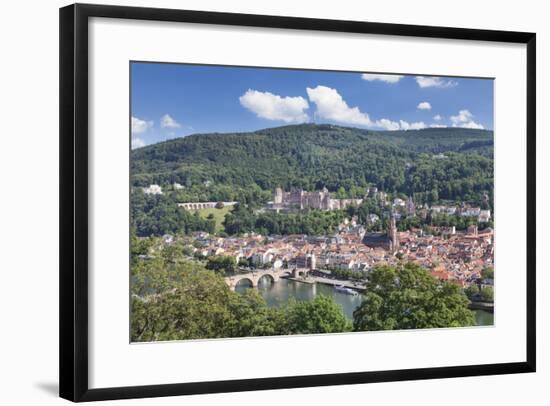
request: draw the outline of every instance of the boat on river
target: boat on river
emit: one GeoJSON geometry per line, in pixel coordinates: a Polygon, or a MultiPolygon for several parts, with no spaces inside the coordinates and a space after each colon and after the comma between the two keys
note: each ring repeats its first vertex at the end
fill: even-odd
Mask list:
{"type": "Polygon", "coordinates": [[[355,296],[359,294],[358,293],[356,290],[346,287],[342,285],[337,285],[334,287],[336,291],[342,293],[355,296]]]}

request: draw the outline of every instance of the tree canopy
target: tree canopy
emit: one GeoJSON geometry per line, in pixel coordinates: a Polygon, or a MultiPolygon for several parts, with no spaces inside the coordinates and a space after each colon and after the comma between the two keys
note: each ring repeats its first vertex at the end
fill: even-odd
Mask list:
{"type": "MultiPolygon", "coordinates": [[[[320,295],[309,301],[292,301],[280,308],[269,307],[256,289],[248,289],[243,293],[232,292],[217,269],[207,269],[200,263],[186,258],[178,244],[164,245],[151,238],[139,238],[132,236],[131,310],[131,341],[151,341],[296,334],[328,333],[373,330],[410,329],[441,327],[457,327],[475,325],[473,314],[467,307],[468,300],[462,290],[455,285],[435,279],[424,269],[414,264],[376,267],[368,276],[366,283],[367,289],[362,303],[353,313],[353,323],[345,317],[342,307],[331,297],[320,295]]],[[[493,292],[485,288],[484,297],[489,300],[493,292]]],[[[214,263],[225,264],[225,257],[219,257],[214,263]]]]}
{"type": "MultiPolygon", "coordinates": [[[[493,177],[493,132],[459,128],[431,129],[412,131],[378,132],[328,125],[307,124],[276,128],[241,134],[199,134],[155,144],[132,151],[131,167],[133,192],[132,197],[132,220],[138,234],[142,236],[176,230],[184,232],[211,229],[216,226],[189,213],[178,214],[177,202],[237,201],[252,209],[261,208],[272,196],[273,191],[277,186],[287,190],[298,188],[310,191],[321,190],[324,186],[337,198],[362,198],[368,186],[375,186],[384,191],[414,197],[416,202],[433,204],[443,200],[471,202],[492,209],[493,177]],[[170,190],[170,196],[143,196],[138,193],[141,187],[151,184],[170,185],[174,182],[184,185],[182,189],[170,190]]],[[[271,228],[296,228],[270,216],[264,216],[257,227],[271,228]]],[[[229,225],[230,229],[241,229],[250,226],[245,223],[229,225]]],[[[321,223],[313,230],[322,230],[327,227],[321,223]]]]}
{"type": "MultiPolygon", "coordinates": [[[[198,263],[187,260],[181,255],[175,257],[173,247],[164,247],[161,251],[146,239],[138,239],[134,237],[131,245],[136,247],[132,256],[132,276],[131,291],[132,295],[131,332],[132,341],[154,341],[295,334],[351,331],[351,324],[346,318],[341,307],[335,303],[332,298],[321,296],[310,302],[293,302],[287,306],[279,309],[269,307],[256,289],[248,289],[242,294],[231,291],[222,277],[215,271],[207,269],[198,263]],[[153,251],[157,254],[144,259],[138,256],[153,251]]],[[[226,257],[219,257],[214,263],[226,263],[226,257]]]]}
{"type": "Polygon", "coordinates": [[[319,333],[331,333],[351,331],[353,326],[350,321],[346,319],[341,306],[334,302],[330,296],[319,295],[310,301],[293,301],[288,307],[286,314],[289,333],[294,334],[319,333]]]}
{"type": "Polygon", "coordinates": [[[214,255],[207,258],[206,269],[214,270],[219,272],[221,274],[230,273],[234,272],[237,264],[235,258],[231,256],[216,256],[214,255]]]}
{"type": "Polygon", "coordinates": [[[367,280],[365,297],[362,303],[354,312],[354,330],[358,331],[367,330],[380,330],[413,329],[443,327],[458,327],[475,325],[474,313],[468,309],[468,299],[459,287],[446,281],[440,281],[429,274],[426,270],[415,264],[409,263],[404,265],[392,266],[381,266],[373,270],[367,280]]]}

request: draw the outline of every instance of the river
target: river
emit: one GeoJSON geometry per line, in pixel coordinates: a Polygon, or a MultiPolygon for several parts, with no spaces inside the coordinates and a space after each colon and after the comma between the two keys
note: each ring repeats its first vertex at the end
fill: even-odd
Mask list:
{"type": "MultiPolygon", "coordinates": [[[[300,301],[311,300],[317,295],[321,294],[331,296],[336,302],[342,306],[344,313],[348,319],[353,320],[353,311],[362,303],[362,296],[358,295],[354,296],[336,291],[332,286],[324,285],[319,283],[313,284],[298,282],[286,279],[281,279],[275,283],[271,283],[268,278],[261,278],[258,289],[260,293],[270,307],[278,307],[283,306],[292,298],[300,301]]],[[[475,310],[475,316],[477,325],[493,325],[493,314],[483,310],[475,310]]],[[[236,292],[242,292],[250,287],[245,284],[239,284],[236,288],[236,292]]]]}

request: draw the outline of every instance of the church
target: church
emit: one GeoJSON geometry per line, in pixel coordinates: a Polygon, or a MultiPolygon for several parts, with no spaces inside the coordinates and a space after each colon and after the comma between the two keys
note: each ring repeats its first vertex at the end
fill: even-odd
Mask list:
{"type": "Polygon", "coordinates": [[[400,242],[399,241],[399,233],[396,226],[396,220],[394,214],[392,213],[389,224],[387,232],[371,233],[366,233],[363,239],[364,244],[371,248],[382,248],[395,254],[399,249],[400,242]]]}

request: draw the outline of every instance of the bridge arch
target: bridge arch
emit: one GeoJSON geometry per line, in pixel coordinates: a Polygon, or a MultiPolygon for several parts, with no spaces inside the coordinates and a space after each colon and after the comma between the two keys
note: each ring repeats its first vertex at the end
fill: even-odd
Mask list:
{"type": "Polygon", "coordinates": [[[244,276],[235,281],[234,285],[236,287],[240,285],[243,285],[243,282],[252,287],[256,286],[258,284],[255,284],[253,279],[248,277],[244,276]]]}
{"type": "Polygon", "coordinates": [[[274,275],[270,273],[265,273],[258,276],[257,283],[259,284],[261,280],[269,280],[272,284],[276,282],[276,279],[274,275]]]}
{"type": "Polygon", "coordinates": [[[253,287],[258,287],[259,279],[265,278],[269,278],[272,283],[278,282],[280,276],[285,274],[282,270],[265,270],[263,271],[253,271],[248,273],[235,275],[226,277],[225,280],[226,284],[230,287],[231,290],[235,290],[236,286],[242,281],[245,280],[253,287]]]}

